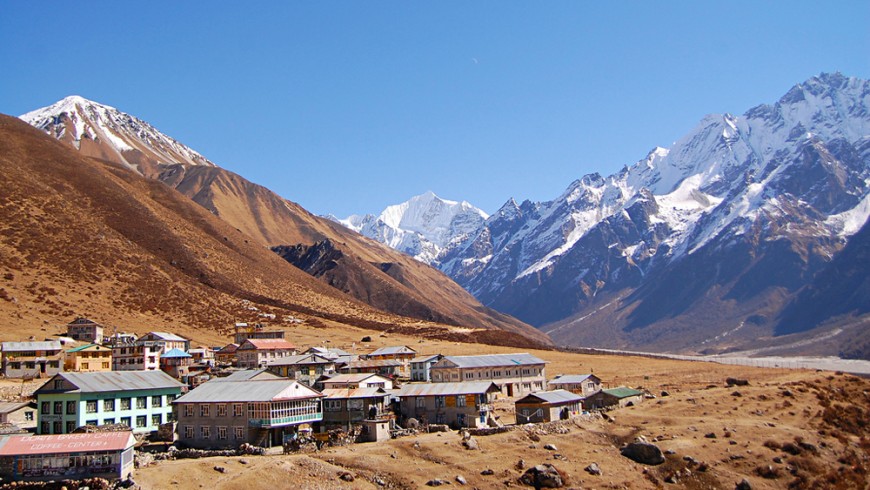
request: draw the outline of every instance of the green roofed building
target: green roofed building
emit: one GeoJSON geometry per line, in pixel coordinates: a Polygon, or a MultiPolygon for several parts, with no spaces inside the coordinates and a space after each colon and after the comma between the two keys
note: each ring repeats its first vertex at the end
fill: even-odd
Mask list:
{"type": "Polygon", "coordinates": [[[586,398],[583,403],[587,410],[623,407],[635,405],[643,401],[644,393],[641,391],[625,387],[619,387],[611,389],[604,389],[586,398]]]}

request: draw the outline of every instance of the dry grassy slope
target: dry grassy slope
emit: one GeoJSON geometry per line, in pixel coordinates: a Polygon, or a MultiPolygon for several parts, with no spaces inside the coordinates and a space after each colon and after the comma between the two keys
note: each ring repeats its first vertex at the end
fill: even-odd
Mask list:
{"type": "Polygon", "coordinates": [[[296,204],[282,198],[266,188],[252,183],[233,173],[220,168],[197,166],[171,165],[158,178],[178,190],[265,246],[311,244],[329,239],[342,256],[331,273],[323,279],[342,288],[347,293],[378,308],[398,314],[462,326],[504,330],[531,338],[538,342],[549,343],[549,339],[539,331],[511,317],[484,307],[472,296],[441,272],[378,243],[361,236],[331,221],[315,216],[296,204]]]}
{"type": "Polygon", "coordinates": [[[75,315],[87,314],[97,321],[135,331],[169,329],[205,342],[218,342],[218,332],[239,320],[252,320],[256,318],[242,300],[250,300],[264,310],[304,317],[316,324],[356,324],[372,328],[417,331],[433,335],[453,335],[444,327],[383,313],[345,295],[284,262],[278,256],[162,183],[145,179],[125,169],[85,158],[17,119],[0,115],[0,289],[0,314],[4,319],[2,337],[16,339],[32,335],[39,338],[55,332],[75,315]]]}

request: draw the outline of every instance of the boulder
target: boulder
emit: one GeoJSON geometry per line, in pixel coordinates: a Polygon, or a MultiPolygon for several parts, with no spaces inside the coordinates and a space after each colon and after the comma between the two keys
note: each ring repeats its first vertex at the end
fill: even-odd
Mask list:
{"type": "Polygon", "coordinates": [[[555,445],[551,444],[545,444],[544,447],[544,449],[553,451],[557,450],[557,447],[555,445]]]}
{"type": "Polygon", "coordinates": [[[428,486],[437,486],[448,485],[452,484],[450,482],[446,480],[436,479],[432,479],[425,484],[428,486]]]}
{"type": "Polygon", "coordinates": [[[520,478],[520,482],[526,485],[535,487],[536,489],[541,488],[562,488],[566,483],[561,473],[552,464],[541,464],[528,469],[520,478]]]}
{"type": "Polygon", "coordinates": [[[628,443],[621,451],[622,455],[638,463],[646,465],[658,465],[664,463],[665,459],[660,448],[654,444],[646,442],[639,442],[628,443]]]}
{"type": "Polygon", "coordinates": [[[600,476],[602,473],[600,467],[596,464],[598,463],[592,463],[586,467],[585,470],[588,473],[592,475],[600,476]]]}
{"type": "Polygon", "coordinates": [[[461,485],[465,485],[467,484],[467,480],[461,475],[457,475],[455,478],[456,482],[460,484],[461,485]]]}
{"type": "Polygon", "coordinates": [[[726,379],[726,385],[730,387],[733,386],[745,386],[749,385],[749,381],[745,379],[741,379],[729,377],[727,378],[726,379]]]}

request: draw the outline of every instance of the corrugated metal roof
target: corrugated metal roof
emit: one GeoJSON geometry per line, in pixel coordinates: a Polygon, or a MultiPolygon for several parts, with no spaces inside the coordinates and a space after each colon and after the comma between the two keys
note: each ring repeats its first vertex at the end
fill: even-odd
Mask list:
{"type": "Polygon", "coordinates": [[[36,341],[34,342],[2,342],[2,352],[28,351],[53,350],[60,350],[62,347],[59,341],[36,341]]]}
{"type": "Polygon", "coordinates": [[[177,348],[174,348],[169,351],[161,355],[161,358],[188,358],[193,357],[189,354],[177,348]]]}
{"type": "Polygon", "coordinates": [[[43,454],[74,453],[102,451],[122,451],[135,445],[135,439],[131,431],[119,431],[117,432],[103,432],[49,435],[21,436],[9,436],[0,442],[0,456],[36,455],[43,454]]]}
{"type": "Polygon", "coordinates": [[[250,350],[251,346],[257,350],[295,350],[296,346],[289,342],[283,339],[254,339],[248,338],[240,345],[238,349],[243,350],[250,350]]]}
{"type": "Polygon", "coordinates": [[[246,369],[234,372],[228,376],[224,377],[217,377],[212,380],[216,382],[233,381],[258,380],[265,379],[288,379],[267,371],[264,367],[260,369],[246,369]]]}
{"type": "Polygon", "coordinates": [[[401,361],[393,359],[369,359],[367,360],[363,360],[351,361],[347,363],[346,368],[350,369],[357,368],[365,368],[388,367],[400,367],[404,365],[401,361]]]}
{"type": "Polygon", "coordinates": [[[374,373],[345,373],[336,375],[324,381],[326,383],[357,383],[362,382],[370,378],[375,377],[383,379],[385,381],[391,381],[389,379],[374,373]]]}
{"type": "Polygon", "coordinates": [[[416,351],[407,346],[390,346],[386,347],[383,347],[376,350],[369,354],[369,356],[391,355],[400,354],[416,354],[416,351]]]}
{"type": "Polygon", "coordinates": [[[322,396],[320,393],[296,381],[285,379],[267,379],[263,380],[229,381],[210,381],[202,384],[181,397],[176,399],[173,403],[239,402],[261,402],[309,398],[322,396]]]}
{"type": "Polygon", "coordinates": [[[561,375],[548,382],[548,384],[580,384],[593,375],[589,374],[579,374],[577,375],[561,375]]]}
{"type": "MultiPolygon", "coordinates": [[[[82,351],[92,347],[103,347],[96,344],[89,344],[77,347],[66,350],[65,352],[70,353],[74,353],[82,351]]],[[[107,350],[112,350],[108,348],[107,348],[107,350]]]]}
{"type": "Polygon", "coordinates": [[[316,354],[304,354],[300,355],[293,355],[267,361],[267,364],[271,366],[280,365],[290,365],[325,364],[333,364],[335,360],[328,359],[316,354]]]}
{"type": "Polygon", "coordinates": [[[384,397],[387,395],[386,391],[380,388],[344,388],[340,389],[324,389],[322,392],[326,399],[341,399],[364,398],[384,397]]]}
{"type": "Polygon", "coordinates": [[[401,387],[398,394],[398,397],[417,396],[456,395],[467,394],[480,394],[492,391],[499,391],[498,386],[491,382],[468,382],[454,383],[416,383],[406,384],[401,387]]]}
{"type": "Polygon", "coordinates": [[[66,372],[57,374],[35,392],[54,392],[52,380],[58,377],[65,379],[78,388],[78,390],[69,390],[84,393],[92,393],[173,388],[180,388],[184,385],[162,371],[108,371],[104,372],[66,372]]]}
{"type": "Polygon", "coordinates": [[[150,332],[143,337],[151,336],[156,338],[160,340],[171,341],[182,341],[187,343],[188,339],[178,336],[178,335],[166,332],[161,332],[153,331],[155,332],[150,332]]]}
{"type": "Polygon", "coordinates": [[[410,360],[410,363],[421,363],[430,361],[439,357],[441,355],[439,354],[436,354],[432,355],[416,357],[410,360]]]}
{"type": "Polygon", "coordinates": [[[521,365],[529,365],[546,364],[547,362],[528,353],[517,353],[515,354],[498,354],[471,356],[446,356],[433,367],[442,367],[438,365],[444,363],[444,367],[451,367],[450,363],[460,368],[499,367],[509,367],[521,365]]]}
{"type": "Polygon", "coordinates": [[[605,393],[613,396],[619,398],[627,398],[627,397],[643,395],[643,392],[625,387],[619,387],[617,388],[601,390],[605,393]]]}
{"type": "Polygon", "coordinates": [[[516,401],[517,404],[522,403],[534,402],[535,398],[546,403],[554,404],[565,403],[578,402],[583,400],[583,397],[565,390],[561,390],[544,391],[532,393],[516,401]]]}
{"type": "Polygon", "coordinates": [[[35,408],[35,402],[0,402],[0,413],[7,414],[13,412],[29,405],[33,404],[35,408]]]}

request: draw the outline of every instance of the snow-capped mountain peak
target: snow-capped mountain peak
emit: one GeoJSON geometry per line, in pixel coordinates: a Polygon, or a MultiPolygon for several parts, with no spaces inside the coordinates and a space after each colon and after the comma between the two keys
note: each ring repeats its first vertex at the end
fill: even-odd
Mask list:
{"type": "Polygon", "coordinates": [[[57,139],[73,146],[84,154],[117,162],[145,175],[153,175],[160,165],[178,163],[214,166],[214,164],[197,152],[159,131],[148,123],[110,106],[97,103],[75,94],[46,107],[20,115],[21,119],[57,139]]]}
{"type": "Polygon", "coordinates": [[[445,249],[458,240],[465,238],[467,234],[477,230],[488,217],[486,213],[465,201],[460,202],[442,199],[430,190],[401,203],[389,206],[378,215],[354,215],[336,221],[362,234],[410,255],[428,264],[435,264],[445,249]]]}

